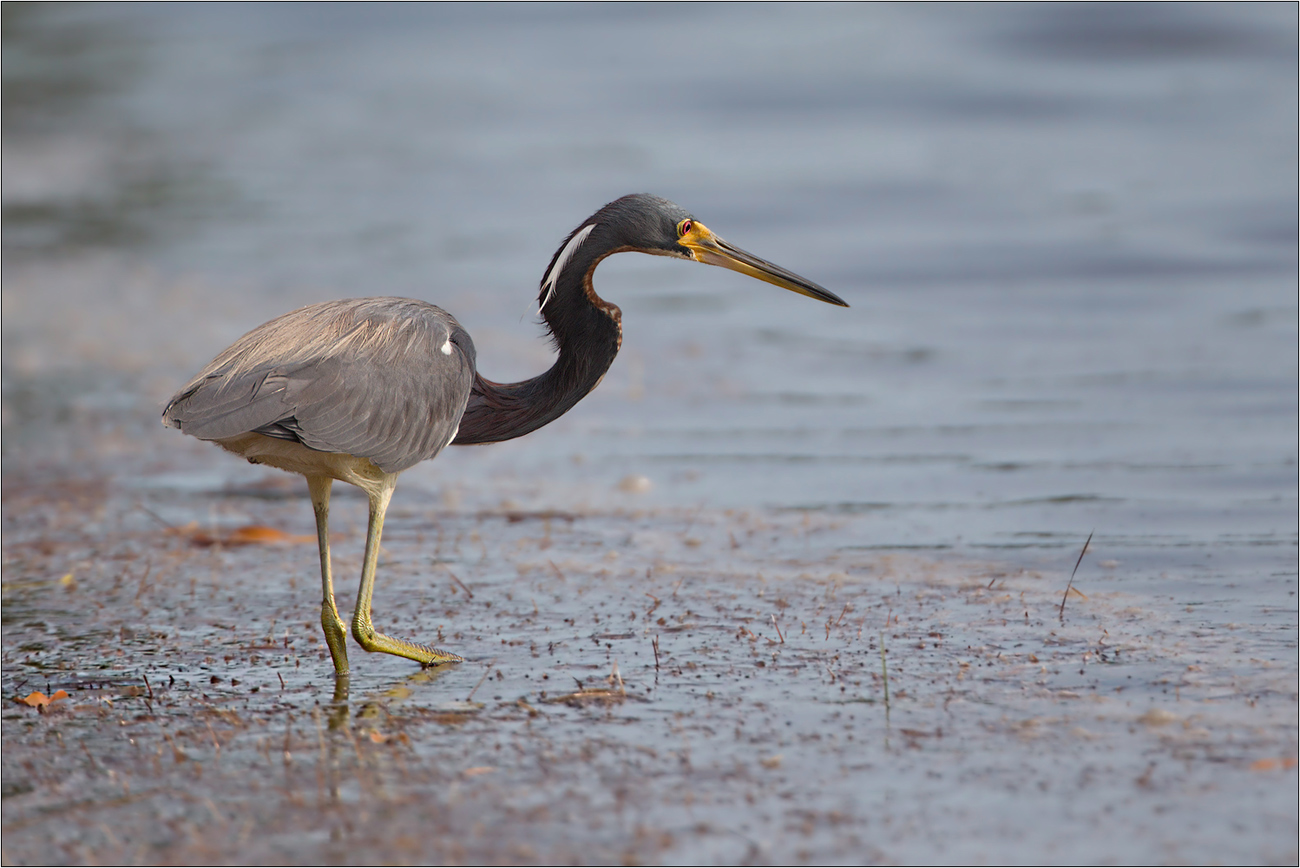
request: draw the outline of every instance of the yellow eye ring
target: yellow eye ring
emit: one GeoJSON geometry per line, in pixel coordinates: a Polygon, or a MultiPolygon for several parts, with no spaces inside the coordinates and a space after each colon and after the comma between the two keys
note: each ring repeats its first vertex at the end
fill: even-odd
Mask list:
{"type": "Polygon", "coordinates": [[[677,224],[678,237],[684,237],[689,233],[693,226],[693,221],[690,219],[684,219],[677,224]]]}

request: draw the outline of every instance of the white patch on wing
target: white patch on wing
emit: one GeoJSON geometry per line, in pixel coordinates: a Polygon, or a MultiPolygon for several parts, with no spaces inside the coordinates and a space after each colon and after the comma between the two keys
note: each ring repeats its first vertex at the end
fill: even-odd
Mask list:
{"type": "Polygon", "coordinates": [[[452,345],[449,339],[445,341],[441,348],[441,352],[446,355],[451,355],[453,351],[452,345]]]}
{"type": "Polygon", "coordinates": [[[584,227],[573,235],[556,259],[555,263],[547,274],[542,285],[546,292],[539,307],[539,315],[551,297],[561,273],[573,255],[590,234],[597,224],[593,223],[584,227]]]}

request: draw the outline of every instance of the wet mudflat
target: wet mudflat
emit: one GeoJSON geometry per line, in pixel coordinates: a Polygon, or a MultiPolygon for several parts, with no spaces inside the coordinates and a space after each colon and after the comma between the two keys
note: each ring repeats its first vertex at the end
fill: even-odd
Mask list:
{"type": "MultiPolygon", "coordinates": [[[[5,863],[615,862],[1228,861],[1288,861],[1295,820],[1295,672],[1284,656],[1292,636],[1283,624],[1204,628],[1191,606],[1157,605],[1082,577],[1059,615],[1071,559],[1042,570],[903,553],[827,553],[824,544],[846,530],[811,514],[629,509],[570,513],[448,511],[432,503],[395,510],[386,533],[375,613],[380,628],[461,651],[469,662],[431,671],[353,648],[351,683],[336,687],[317,619],[311,514],[299,492],[281,487],[223,494],[216,517],[168,528],[139,508],[139,495],[93,479],[37,483],[21,477],[6,480],[3,755],[5,863]],[[61,690],[68,695],[39,710],[13,700],[61,690]]],[[[340,578],[357,568],[365,503],[341,499],[335,553],[340,578]]],[[[193,492],[155,495],[150,511],[192,511],[193,492]]]]}
{"type": "MultiPolygon", "coordinates": [[[[0,859],[7,864],[396,862],[1293,863],[1297,862],[1296,20],[1294,6],[691,7],[578,7],[517,10],[470,6],[24,6],[4,4],[3,527],[0,585],[0,859]],[[609,199],[641,189],[677,200],[725,238],[826,285],[854,306],[837,310],[719,271],[649,257],[613,256],[595,275],[598,292],[624,309],[624,348],[602,385],[565,417],[519,441],[449,451],[403,474],[386,525],[374,606],[380,629],[461,652],[469,661],[433,672],[353,648],[350,683],[336,686],[321,633],[313,519],[302,480],[247,464],[157,424],[164,402],[196,370],[250,327],[306,303],[360,295],[401,294],[444,305],[474,335],[482,373],[501,382],[537,375],[552,359],[534,321],[537,280],[565,233],[609,199]]],[[[365,528],[365,501],[337,485],[331,526],[340,605],[350,611],[365,528]]]]}

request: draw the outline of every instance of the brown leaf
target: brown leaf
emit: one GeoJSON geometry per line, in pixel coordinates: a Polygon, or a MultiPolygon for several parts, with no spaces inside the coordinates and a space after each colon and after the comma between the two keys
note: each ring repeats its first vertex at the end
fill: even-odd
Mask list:
{"type": "Polygon", "coordinates": [[[562,703],[577,707],[581,707],[590,703],[618,703],[627,700],[627,693],[623,690],[615,690],[607,688],[584,688],[572,693],[542,700],[549,703],[562,703]]]}

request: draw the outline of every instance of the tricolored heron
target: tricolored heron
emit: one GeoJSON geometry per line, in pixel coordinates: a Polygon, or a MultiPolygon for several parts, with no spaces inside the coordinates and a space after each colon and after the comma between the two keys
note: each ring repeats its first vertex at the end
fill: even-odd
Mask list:
{"type": "Polygon", "coordinates": [[[337,676],[347,675],[346,631],[334,601],[328,534],[329,495],[334,479],[360,487],[369,497],[369,520],[362,573],[352,624],[353,637],[366,651],[391,653],[429,666],[463,660],[453,653],[377,633],[371,622],[371,604],[383,521],[400,472],[435,456],[448,444],[480,444],[520,437],[558,418],[590,392],[607,372],[621,344],[621,311],[594,293],[592,271],[608,255],[628,251],[674,257],[725,267],[815,299],[847,307],[842,299],[818,285],[723,241],[679,206],[658,197],[637,193],[607,204],[575,229],[554,254],[540,286],[540,313],[559,353],[554,365],[538,377],[509,385],[487,380],[477,372],[475,348],[469,336],[449,313],[423,301],[390,297],[350,299],[308,305],[257,327],[225,350],[169,401],[162,422],[248,459],[305,476],[316,516],[323,591],[322,624],[337,676]]]}

